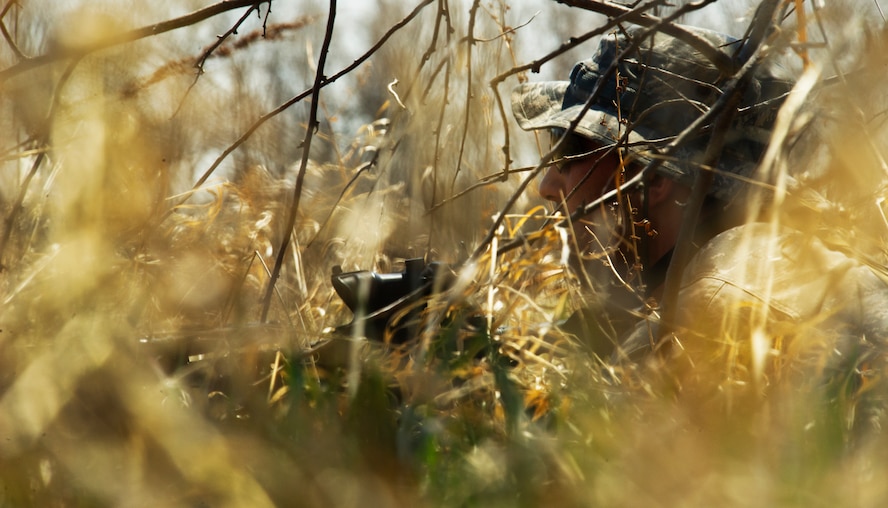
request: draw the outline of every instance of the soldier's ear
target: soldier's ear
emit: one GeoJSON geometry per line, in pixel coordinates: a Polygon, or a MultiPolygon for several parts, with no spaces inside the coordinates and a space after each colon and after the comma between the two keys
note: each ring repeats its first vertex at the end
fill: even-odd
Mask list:
{"type": "Polygon", "coordinates": [[[655,174],[647,184],[647,192],[648,206],[654,207],[666,202],[676,200],[675,193],[680,190],[679,187],[681,187],[675,180],[659,174],[655,174]]]}

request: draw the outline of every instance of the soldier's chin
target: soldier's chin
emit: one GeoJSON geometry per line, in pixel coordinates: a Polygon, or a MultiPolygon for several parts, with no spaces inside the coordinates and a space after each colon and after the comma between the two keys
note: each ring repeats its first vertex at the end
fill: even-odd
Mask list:
{"type": "Polygon", "coordinates": [[[574,225],[574,232],[576,244],[579,249],[574,251],[572,262],[575,268],[582,268],[580,272],[581,277],[586,279],[586,285],[601,289],[611,286],[615,281],[614,267],[618,267],[625,262],[619,249],[622,236],[621,231],[616,222],[607,217],[590,218],[574,225]]]}
{"type": "Polygon", "coordinates": [[[588,257],[594,259],[609,256],[619,247],[622,236],[622,230],[619,219],[616,215],[608,210],[599,210],[574,223],[574,231],[578,245],[584,257],[588,257]]]}

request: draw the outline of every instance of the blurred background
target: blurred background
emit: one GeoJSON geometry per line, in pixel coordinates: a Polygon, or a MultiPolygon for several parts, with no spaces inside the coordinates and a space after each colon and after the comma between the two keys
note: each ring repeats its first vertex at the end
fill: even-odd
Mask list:
{"type": "MultiPolygon", "coordinates": [[[[314,355],[333,329],[351,318],[328,281],[332,269],[398,271],[408,257],[462,264],[484,240],[500,215],[508,216],[497,239],[537,230],[546,215],[533,180],[519,192],[549,142],[517,129],[509,109],[509,92],[518,82],[565,79],[574,63],[593,54],[597,38],[573,45],[608,20],[600,14],[548,0],[340,1],[323,72],[330,82],[319,92],[317,126],[309,148],[304,145],[314,82],[329,13],[327,3],[291,0],[240,6],[209,1],[13,0],[2,2],[0,54],[0,301],[0,506],[331,506],[470,505],[880,506],[888,498],[883,440],[847,453],[841,422],[810,427],[812,412],[830,410],[791,393],[780,416],[752,410],[737,419],[699,418],[644,382],[619,384],[561,343],[549,344],[533,321],[552,322],[580,297],[559,262],[558,232],[544,231],[555,245],[465,271],[464,290],[483,303],[495,284],[507,285],[487,313],[501,312],[522,344],[538,344],[525,368],[509,372],[465,355],[447,361],[406,352],[370,352],[344,340],[343,359],[314,355]],[[184,343],[211,343],[205,356],[182,353],[184,343]],[[280,278],[269,293],[270,274],[280,261],[280,278]]],[[[810,128],[784,166],[810,193],[787,209],[789,223],[823,234],[878,264],[885,258],[885,20],[878,0],[805,1],[781,25],[796,41],[781,57],[793,74],[816,68],[822,88],[798,115],[810,128]]],[[[747,30],[758,0],[715,0],[677,20],[738,35],[747,30]]],[[[648,10],[662,16],[691,2],[683,0],[648,10]]]]}

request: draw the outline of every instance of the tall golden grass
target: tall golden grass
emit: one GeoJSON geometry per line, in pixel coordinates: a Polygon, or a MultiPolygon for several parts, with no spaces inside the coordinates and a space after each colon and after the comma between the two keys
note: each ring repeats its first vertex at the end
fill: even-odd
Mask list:
{"type": "MultiPolygon", "coordinates": [[[[565,230],[548,225],[532,186],[509,202],[546,148],[499,113],[512,85],[538,76],[518,68],[605,23],[605,18],[552,2],[536,17],[517,18],[509,2],[429,2],[410,19],[411,5],[385,1],[354,40],[342,35],[359,27],[336,25],[332,55],[354,53],[356,40],[385,41],[366,61],[320,91],[318,128],[312,141],[293,232],[285,231],[302,158],[309,99],[290,101],[312,87],[328,14],[322,7],[257,4],[230,9],[158,34],[116,40],[117,35],[199,12],[213,3],[132,5],[111,0],[46,5],[28,0],[3,4],[4,41],[0,45],[0,107],[3,138],[0,207],[4,216],[0,253],[0,506],[254,506],[549,505],[616,506],[881,506],[888,498],[883,480],[888,471],[880,429],[851,430],[848,415],[878,423],[879,404],[857,404],[867,389],[879,401],[879,377],[853,391],[838,381],[825,387],[779,382],[781,361],[775,360],[768,394],[726,411],[677,395],[668,370],[633,364],[611,369],[554,326],[589,298],[565,261],[572,244],[565,230]],[[371,343],[332,331],[352,318],[328,282],[332,269],[398,271],[413,256],[459,267],[454,286],[423,301],[415,339],[405,344],[371,343]],[[286,250],[265,321],[262,308],[276,256],[286,250]],[[553,33],[544,23],[577,27],[578,33],[553,33]]],[[[807,10],[803,32],[796,12],[782,23],[796,51],[785,50],[787,65],[816,82],[808,99],[789,112],[765,178],[773,184],[790,175],[797,186],[770,218],[815,236],[884,272],[886,245],[884,25],[876,2],[797,2],[807,10]]],[[[595,47],[588,42],[541,66],[565,69],[595,47]]],[[[705,12],[751,12],[752,5],[720,1],[705,12]]],[[[330,58],[323,74],[332,77],[358,57],[330,58]]]]}

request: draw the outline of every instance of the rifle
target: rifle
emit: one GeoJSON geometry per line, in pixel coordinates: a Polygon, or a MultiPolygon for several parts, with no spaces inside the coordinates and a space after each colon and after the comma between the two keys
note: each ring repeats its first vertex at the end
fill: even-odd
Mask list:
{"type": "Polygon", "coordinates": [[[421,258],[413,258],[405,261],[404,271],[393,273],[380,273],[366,270],[345,272],[337,265],[333,270],[331,282],[335,291],[354,315],[352,322],[337,328],[337,332],[349,335],[362,335],[371,340],[388,341],[399,344],[405,342],[415,335],[412,324],[417,316],[425,307],[424,299],[431,295],[433,291],[449,287],[454,277],[452,272],[446,265],[436,262],[427,263],[421,258]],[[393,322],[393,318],[407,326],[399,326],[393,322]]]}
{"type": "MultiPolygon", "coordinates": [[[[426,263],[422,258],[406,259],[404,270],[394,273],[380,273],[367,270],[344,272],[339,265],[333,268],[331,279],[332,287],[354,315],[351,322],[337,327],[330,334],[308,343],[298,352],[299,356],[309,356],[319,351],[338,338],[361,336],[373,341],[402,344],[415,335],[415,327],[410,325],[425,307],[424,301],[434,290],[449,287],[454,277],[451,271],[443,263],[426,263]],[[394,317],[406,326],[399,326],[393,322],[394,317]]],[[[172,372],[186,365],[202,355],[219,355],[241,350],[273,351],[290,348],[302,342],[293,327],[272,323],[249,323],[240,325],[160,333],[140,338],[139,342],[160,364],[165,371],[172,372]]]]}

